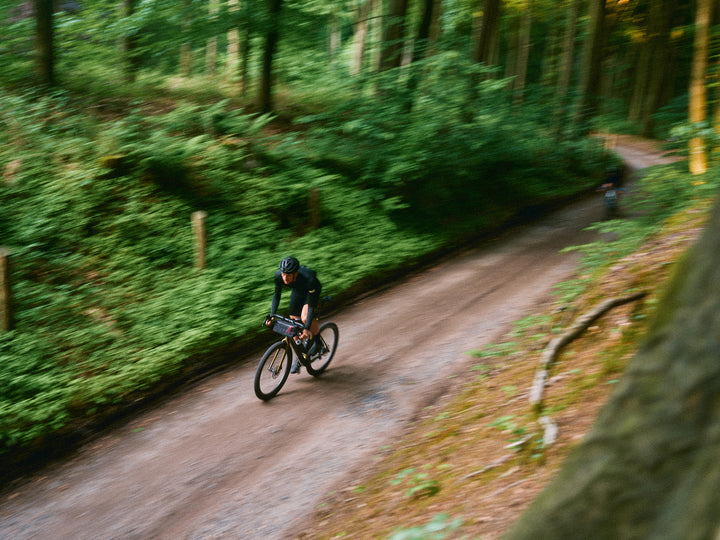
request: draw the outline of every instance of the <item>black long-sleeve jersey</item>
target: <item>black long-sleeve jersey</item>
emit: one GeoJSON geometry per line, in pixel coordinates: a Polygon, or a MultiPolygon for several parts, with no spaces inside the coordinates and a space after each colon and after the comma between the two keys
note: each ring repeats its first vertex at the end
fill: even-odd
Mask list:
{"type": "Polygon", "coordinates": [[[282,271],[277,271],[274,278],[275,286],[275,290],[272,301],[271,310],[271,314],[275,315],[279,305],[283,288],[288,287],[291,291],[289,314],[292,316],[300,317],[304,305],[308,305],[307,319],[305,324],[305,328],[309,329],[314,317],[315,310],[319,301],[322,288],[321,284],[317,278],[315,272],[302,265],[294,282],[288,285],[282,281],[282,271]]]}

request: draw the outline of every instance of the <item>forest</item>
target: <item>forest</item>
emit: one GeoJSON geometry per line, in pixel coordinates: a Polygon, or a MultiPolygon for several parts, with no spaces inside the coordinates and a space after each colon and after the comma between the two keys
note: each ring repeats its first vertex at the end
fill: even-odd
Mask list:
{"type": "Polygon", "coordinates": [[[267,0],[261,3],[244,0],[38,0],[0,6],[0,384],[0,477],[68,448],[83,435],[196,374],[233,360],[263,337],[261,323],[269,308],[276,262],[290,253],[322,274],[324,290],[341,302],[507,225],[594,190],[616,158],[595,135],[601,132],[630,133],[662,140],[688,160],[648,190],[654,207],[672,207],[716,186],[713,167],[716,28],[710,0],[671,2],[667,0],[267,0]]]}

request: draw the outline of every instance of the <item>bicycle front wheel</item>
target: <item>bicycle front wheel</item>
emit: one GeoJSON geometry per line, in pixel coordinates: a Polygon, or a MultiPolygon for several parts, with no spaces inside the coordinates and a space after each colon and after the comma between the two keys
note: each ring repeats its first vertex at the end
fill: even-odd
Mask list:
{"type": "Polygon", "coordinates": [[[254,388],[256,396],[261,400],[266,401],[274,397],[280,390],[285,383],[290,372],[292,357],[292,353],[287,345],[284,341],[279,341],[271,346],[264,354],[257,367],[254,382],[254,388]]]}
{"type": "Polygon", "coordinates": [[[326,322],[320,326],[316,339],[320,339],[321,348],[319,353],[312,355],[306,363],[306,368],[309,374],[316,377],[323,373],[330,363],[335,353],[337,347],[339,336],[339,330],[337,325],[332,322],[326,322]]]}

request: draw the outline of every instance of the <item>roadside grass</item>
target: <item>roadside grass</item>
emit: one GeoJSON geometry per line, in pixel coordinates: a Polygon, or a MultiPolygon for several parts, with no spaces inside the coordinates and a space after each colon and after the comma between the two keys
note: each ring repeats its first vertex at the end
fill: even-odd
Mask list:
{"type": "Polygon", "coordinates": [[[298,538],[328,539],[343,538],[481,538],[485,540],[500,537],[558,471],[566,457],[585,435],[636,351],[674,264],[698,236],[704,225],[710,201],[704,199],[666,219],[662,226],[622,257],[580,268],[576,281],[584,283],[580,288],[573,283],[574,296],[568,296],[566,283],[558,286],[559,294],[545,303],[538,312],[520,320],[502,341],[471,353],[467,369],[476,374],[473,381],[442,402],[426,409],[422,418],[410,427],[397,445],[381,450],[373,465],[331,494],[310,519],[298,538]],[[550,371],[541,412],[533,411],[527,399],[541,352],[550,340],[578,316],[606,298],[621,296],[640,288],[649,292],[643,300],[612,309],[565,349],[550,371]],[[550,418],[557,429],[557,441],[548,445],[544,418],[550,418]]]}

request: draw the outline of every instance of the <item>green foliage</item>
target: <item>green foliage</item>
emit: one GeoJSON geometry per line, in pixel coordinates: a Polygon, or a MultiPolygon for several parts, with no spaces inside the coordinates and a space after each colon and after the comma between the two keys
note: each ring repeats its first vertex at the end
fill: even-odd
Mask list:
{"type": "Polygon", "coordinates": [[[390,540],[441,540],[448,537],[451,533],[462,525],[462,521],[458,518],[451,520],[447,514],[437,514],[430,522],[425,525],[397,531],[391,534],[390,540]]]}
{"type": "Polygon", "coordinates": [[[714,197],[720,187],[720,171],[716,168],[711,168],[703,175],[695,176],[684,170],[683,165],[672,164],[651,167],[638,181],[631,202],[627,204],[624,211],[635,214],[632,220],[619,219],[592,224],[588,229],[598,231],[603,237],[600,241],[567,248],[563,251],[577,251],[582,253],[581,264],[586,272],[587,278],[560,283],[556,288],[556,292],[565,303],[583,292],[585,284],[595,272],[605,268],[612,262],[633,252],[637,247],[663,224],[664,220],[699,200],[708,200],[714,197]]]}
{"type": "MultiPolygon", "coordinates": [[[[525,205],[551,200],[583,188],[582,167],[591,167],[597,154],[581,146],[559,148],[535,136],[539,127],[529,119],[511,118],[494,82],[481,85],[481,98],[469,110],[464,104],[463,79],[437,59],[425,63],[426,76],[414,96],[387,87],[387,98],[380,101],[361,92],[347,104],[280,133],[268,129],[273,118],[246,112],[226,99],[205,103],[186,99],[173,104],[132,99],[114,101],[119,108],[70,92],[47,94],[0,91],[0,173],[0,243],[11,248],[17,329],[3,336],[0,378],[8,389],[0,399],[0,455],[125,404],[222,357],[217,354],[259,336],[259,322],[269,306],[275,262],[290,252],[317,271],[327,292],[346,297],[414,265],[428,255],[502,223],[525,205]],[[207,269],[193,269],[194,255],[190,215],[197,210],[208,211],[207,269]],[[318,192],[319,208],[311,209],[310,190],[318,192]],[[320,221],[310,226],[311,210],[319,213],[320,221]],[[343,262],[353,259],[352,270],[343,262]]],[[[465,75],[476,69],[453,57],[465,75]]],[[[367,84],[386,84],[381,78],[367,84]]]]}
{"type": "Polygon", "coordinates": [[[437,480],[431,479],[427,473],[423,472],[418,472],[413,468],[409,468],[404,470],[397,474],[395,478],[389,483],[392,485],[401,485],[405,486],[404,496],[407,498],[418,499],[426,497],[431,497],[439,492],[441,488],[440,484],[437,480]]]}
{"type": "Polygon", "coordinates": [[[574,193],[588,184],[589,172],[599,164],[593,156],[601,154],[565,144],[557,144],[540,123],[514,116],[502,90],[506,81],[485,81],[480,84],[477,99],[468,102],[469,82],[479,69],[454,52],[434,56],[409,68],[413,77],[416,70],[424,76],[417,92],[399,91],[394,83],[381,76],[367,81],[367,85],[380,88],[384,99],[379,104],[373,96],[360,92],[337,107],[303,119],[310,125],[308,146],[320,164],[353,177],[358,185],[369,189],[398,222],[427,230],[442,226],[453,234],[478,226],[485,227],[504,219],[529,202],[540,204],[574,193]]]}

